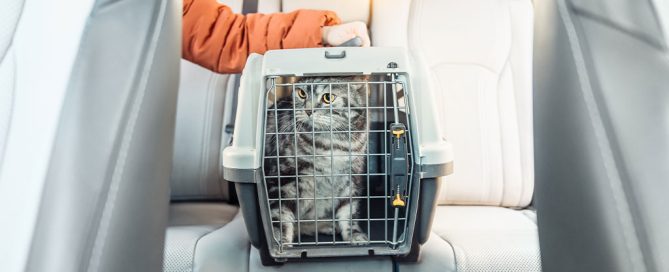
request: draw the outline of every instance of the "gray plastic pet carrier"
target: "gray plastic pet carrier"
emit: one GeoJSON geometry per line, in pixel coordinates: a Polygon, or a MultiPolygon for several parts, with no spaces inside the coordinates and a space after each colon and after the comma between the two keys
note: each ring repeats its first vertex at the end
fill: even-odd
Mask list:
{"type": "Polygon", "coordinates": [[[439,189],[440,178],[452,172],[451,147],[440,134],[437,113],[427,79],[419,78],[420,70],[415,69],[403,48],[316,48],[269,51],[264,56],[252,55],[248,60],[242,77],[232,146],[226,148],[223,155],[224,179],[235,183],[240,204],[252,244],[259,249],[264,265],[275,264],[299,258],[391,255],[401,260],[416,261],[421,245],[427,240],[439,189]]]}

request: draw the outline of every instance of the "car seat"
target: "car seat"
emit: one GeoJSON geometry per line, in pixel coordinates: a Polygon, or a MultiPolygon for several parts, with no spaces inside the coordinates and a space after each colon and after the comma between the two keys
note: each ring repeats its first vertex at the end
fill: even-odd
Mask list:
{"type": "Polygon", "coordinates": [[[180,7],[177,1],[156,1],[134,0],[126,1],[86,0],[71,4],[53,1],[32,1],[12,0],[4,3],[0,15],[0,136],[0,246],[4,271],[157,271],[161,264],[166,220],[177,91],[180,38],[180,7]]]}
{"type": "Polygon", "coordinates": [[[532,79],[533,8],[530,0],[415,0],[408,3],[401,1],[374,2],[372,28],[372,44],[378,46],[407,46],[415,60],[423,63],[424,81],[429,83],[437,95],[436,100],[443,105],[441,115],[444,134],[454,147],[454,173],[443,179],[439,203],[432,228],[433,234],[423,248],[422,262],[414,264],[402,264],[399,270],[422,271],[446,270],[451,271],[541,271],[536,212],[531,208],[534,182],[532,79]]]}
{"type": "Polygon", "coordinates": [[[553,1],[537,1],[536,45],[544,49],[535,56],[535,111],[537,179],[537,206],[541,211],[537,218],[541,226],[540,237],[545,269],[553,271],[669,271],[669,227],[669,214],[666,209],[669,171],[669,91],[669,61],[667,57],[669,6],[666,1],[597,1],[557,0],[553,1]]]}

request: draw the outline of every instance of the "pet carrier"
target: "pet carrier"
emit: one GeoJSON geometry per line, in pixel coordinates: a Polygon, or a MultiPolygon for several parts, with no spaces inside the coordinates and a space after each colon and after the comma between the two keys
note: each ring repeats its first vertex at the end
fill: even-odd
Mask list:
{"type": "Polygon", "coordinates": [[[440,134],[436,110],[429,87],[418,78],[405,51],[400,48],[315,48],[269,51],[264,56],[252,55],[248,60],[242,77],[232,146],[224,149],[223,160],[224,179],[234,183],[252,245],[259,249],[263,265],[275,264],[299,258],[390,255],[402,260],[416,260],[421,246],[428,238],[441,177],[452,172],[451,147],[440,134]]]}

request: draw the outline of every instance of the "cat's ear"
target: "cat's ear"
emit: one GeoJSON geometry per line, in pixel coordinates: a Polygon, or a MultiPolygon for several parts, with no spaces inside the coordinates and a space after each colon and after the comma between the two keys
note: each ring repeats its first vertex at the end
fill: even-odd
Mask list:
{"type": "Polygon", "coordinates": [[[365,85],[368,85],[365,83],[369,81],[369,76],[355,76],[351,78],[352,83],[353,82],[357,82],[355,84],[351,84],[351,88],[355,91],[361,92],[361,93],[365,92],[366,88],[365,85]]]}

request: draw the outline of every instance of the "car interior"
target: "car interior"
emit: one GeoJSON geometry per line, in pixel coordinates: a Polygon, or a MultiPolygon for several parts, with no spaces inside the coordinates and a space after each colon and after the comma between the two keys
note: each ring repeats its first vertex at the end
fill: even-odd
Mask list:
{"type": "Polygon", "coordinates": [[[438,128],[453,147],[453,173],[442,178],[429,236],[416,263],[391,256],[340,257],[290,261],[276,266],[264,266],[259,249],[251,245],[235,186],[223,178],[223,149],[232,143],[235,124],[249,118],[236,111],[240,74],[218,74],[180,58],[181,1],[144,1],[81,0],[66,6],[58,1],[7,0],[0,11],[0,237],[0,256],[4,271],[522,271],[669,271],[669,215],[662,200],[669,189],[669,104],[668,79],[669,3],[661,0],[465,0],[219,0],[238,13],[270,13],[309,9],[334,10],[344,22],[359,21],[367,23],[373,47],[406,47],[411,60],[423,68],[412,79],[431,89],[439,109],[438,128]]]}

